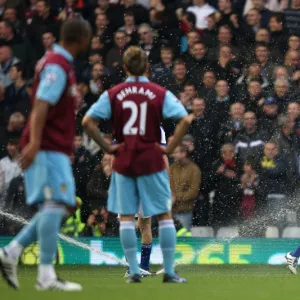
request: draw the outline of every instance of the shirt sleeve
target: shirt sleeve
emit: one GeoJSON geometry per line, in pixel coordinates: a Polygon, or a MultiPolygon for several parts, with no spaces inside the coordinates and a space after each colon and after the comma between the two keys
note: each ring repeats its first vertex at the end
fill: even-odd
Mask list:
{"type": "Polygon", "coordinates": [[[107,91],[105,91],[100,97],[97,102],[93,104],[86,114],[95,120],[100,119],[104,119],[109,120],[111,117],[111,105],[109,95],[107,91]]]}
{"type": "Polygon", "coordinates": [[[67,82],[67,75],[61,66],[57,64],[47,64],[40,75],[40,81],[38,86],[37,91],[36,97],[40,100],[48,102],[53,105],[57,104],[61,97],[65,89],[67,82]]]}
{"type": "Polygon", "coordinates": [[[165,119],[169,118],[180,119],[187,115],[187,111],[186,110],[179,100],[174,94],[169,91],[167,91],[165,97],[163,107],[163,118],[165,119]]]}

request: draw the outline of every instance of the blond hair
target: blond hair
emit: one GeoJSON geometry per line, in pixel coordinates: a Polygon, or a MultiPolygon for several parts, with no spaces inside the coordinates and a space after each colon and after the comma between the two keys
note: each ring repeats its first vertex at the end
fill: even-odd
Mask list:
{"type": "Polygon", "coordinates": [[[140,48],[136,46],[130,46],[125,52],[123,57],[123,61],[124,65],[129,73],[134,76],[140,76],[146,73],[147,72],[148,64],[148,58],[146,53],[140,48]]]}

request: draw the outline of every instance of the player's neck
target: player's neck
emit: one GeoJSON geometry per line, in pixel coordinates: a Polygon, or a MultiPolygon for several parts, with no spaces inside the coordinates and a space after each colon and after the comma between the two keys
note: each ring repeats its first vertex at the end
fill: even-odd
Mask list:
{"type": "Polygon", "coordinates": [[[73,56],[71,57],[75,57],[77,56],[77,52],[76,48],[72,45],[67,44],[62,41],[59,43],[61,47],[62,47],[68,52],[73,56]]]}

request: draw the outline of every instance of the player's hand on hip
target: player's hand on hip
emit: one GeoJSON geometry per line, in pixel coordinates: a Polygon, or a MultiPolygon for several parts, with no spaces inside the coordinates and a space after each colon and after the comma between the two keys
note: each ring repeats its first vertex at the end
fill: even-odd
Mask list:
{"type": "Polygon", "coordinates": [[[22,151],[18,162],[19,162],[20,167],[24,170],[26,170],[32,163],[39,149],[39,148],[38,144],[33,143],[29,143],[22,151]]]}

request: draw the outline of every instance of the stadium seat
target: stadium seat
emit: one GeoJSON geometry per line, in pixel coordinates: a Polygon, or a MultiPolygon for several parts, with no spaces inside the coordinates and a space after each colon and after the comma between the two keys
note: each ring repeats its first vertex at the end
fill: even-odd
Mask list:
{"type": "Polygon", "coordinates": [[[191,231],[192,233],[192,237],[206,237],[211,238],[209,237],[214,237],[214,232],[212,227],[206,227],[202,226],[204,227],[193,227],[191,231]]]}
{"type": "Polygon", "coordinates": [[[234,238],[239,236],[238,228],[236,227],[221,227],[218,231],[216,237],[221,238],[234,238]]]}
{"type": "Polygon", "coordinates": [[[282,237],[285,238],[300,238],[300,227],[287,227],[283,230],[282,237]]]}
{"type": "Polygon", "coordinates": [[[279,238],[279,231],[277,227],[269,226],[271,227],[267,227],[265,234],[265,237],[268,238],[279,238]]]}

